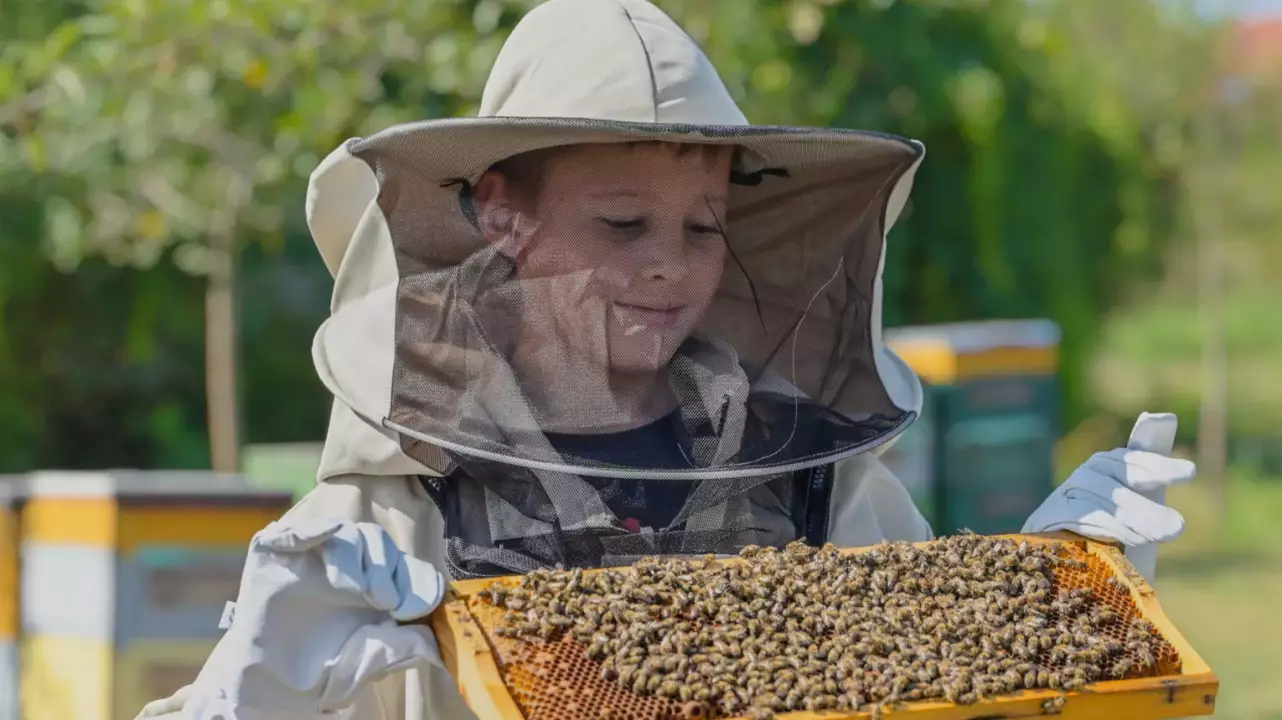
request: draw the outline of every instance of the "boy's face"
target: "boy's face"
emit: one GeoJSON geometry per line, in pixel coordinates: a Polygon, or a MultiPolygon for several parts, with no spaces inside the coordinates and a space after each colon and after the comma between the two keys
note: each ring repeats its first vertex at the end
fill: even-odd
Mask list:
{"type": "Polygon", "coordinates": [[[487,173],[477,185],[483,232],[515,260],[524,300],[526,339],[562,346],[548,356],[569,352],[567,371],[583,358],[616,372],[651,373],[665,366],[705,313],[720,283],[726,252],[724,228],[731,157],[730,149],[645,143],[588,145],[554,151],[538,161],[532,188],[517,187],[501,173],[487,173]]]}

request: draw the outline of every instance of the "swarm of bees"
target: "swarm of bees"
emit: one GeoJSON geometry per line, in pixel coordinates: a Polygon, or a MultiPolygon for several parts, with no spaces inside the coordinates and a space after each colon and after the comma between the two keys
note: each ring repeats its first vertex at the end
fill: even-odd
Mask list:
{"type": "MultiPolygon", "coordinates": [[[[585,573],[581,570],[537,570],[523,577],[518,586],[494,583],[481,597],[505,610],[496,633],[538,642],[574,639],[599,663],[601,676],[637,694],[671,698],[690,717],[746,716],[758,720],[794,710],[858,710],[880,715],[883,708],[921,699],[964,704],[1023,689],[1074,690],[1094,681],[1134,677],[1152,671],[1165,641],[1146,620],[1126,620],[1088,588],[1063,590],[1053,582],[1056,569],[1085,570],[1086,562],[1057,543],[1027,543],[963,533],[922,547],[891,543],[860,554],[841,554],[831,545],[816,549],[797,542],[782,549],[747,547],[740,554],[744,563],[720,563],[711,558],[646,558],[629,567],[585,573]]],[[[1046,705],[1046,712],[1058,711],[1063,702],[1046,705]]]]}

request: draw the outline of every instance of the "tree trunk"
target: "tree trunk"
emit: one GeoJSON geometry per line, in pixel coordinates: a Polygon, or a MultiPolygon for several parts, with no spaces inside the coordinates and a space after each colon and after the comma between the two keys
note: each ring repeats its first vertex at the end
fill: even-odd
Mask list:
{"type": "MultiPolygon", "coordinates": [[[[1206,481],[1215,501],[1218,519],[1223,520],[1227,511],[1228,413],[1228,353],[1223,306],[1222,249],[1223,238],[1216,230],[1219,222],[1209,219],[1202,228],[1206,235],[1201,241],[1200,253],[1202,348],[1202,396],[1199,417],[1199,473],[1206,481]]],[[[1206,211],[1218,216],[1218,209],[1206,211]]]]}
{"type": "Polygon", "coordinates": [[[1202,395],[1199,415],[1198,444],[1199,471],[1212,495],[1218,521],[1223,525],[1227,511],[1227,476],[1229,424],[1228,350],[1224,305],[1225,283],[1224,248],[1225,236],[1221,204],[1225,201],[1226,179],[1221,175],[1233,164],[1224,162],[1225,152],[1230,150],[1218,125],[1223,119],[1212,114],[1202,124],[1202,140],[1211,157],[1210,177],[1197,188],[1195,211],[1197,216],[1199,297],[1202,344],[1202,395]]]}
{"type": "Polygon", "coordinates": [[[205,309],[206,327],[205,335],[207,416],[212,467],[216,472],[235,473],[239,471],[240,442],[239,437],[239,416],[237,392],[236,324],[233,264],[229,253],[218,253],[226,257],[215,264],[226,266],[226,270],[211,273],[207,284],[205,309]]]}
{"type": "Polygon", "coordinates": [[[236,473],[240,471],[240,418],[238,396],[238,331],[236,295],[235,228],[242,200],[238,181],[232,181],[228,194],[228,201],[223,211],[215,214],[209,237],[212,261],[208,278],[205,309],[206,330],[205,335],[207,416],[212,469],[217,472],[236,473]]]}

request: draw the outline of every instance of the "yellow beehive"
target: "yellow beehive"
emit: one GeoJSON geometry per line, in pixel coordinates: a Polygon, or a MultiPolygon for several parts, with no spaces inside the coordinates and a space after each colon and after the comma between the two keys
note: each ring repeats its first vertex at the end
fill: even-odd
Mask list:
{"type": "Polygon", "coordinates": [[[281,515],[293,501],[289,494],[257,490],[237,476],[195,472],[135,472],[83,473],[43,472],[28,476],[20,530],[21,555],[20,692],[22,720],[131,720],[148,701],[162,697],[192,681],[220,635],[218,621],[226,602],[235,598],[247,548],[254,533],[281,515]]]}
{"type": "MultiPolygon", "coordinates": [[[[659,697],[642,697],[600,677],[598,667],[581,646],[568,639],[545,642],[497,635],[494,631],[504,611],[476,595],[495,580],[472,580],[455,583],[445,602],[430,619],[448,669],[454,675],[468,703],[481,720],[599,719],[603,708],[611,708],[611,717],[629,720],[677,720],[685,716],[678,702],[659,697]]],[[[1010,536],[1035,542],[1061,541],[1089,565],[1089,570],[1056,569],[1056,593],[1088,586],[1123,619],[1141,617],[1153,623],[1165,642],[1152,676],[1093,683],[1075,692],[1035,690],[1009,694],[964,706],[935,701],[909,703],[885,710],[885,716],[941,720],[1036,717],[1055,712],[1066,718],[1123,718],[1139,720],[1207,715],[1213,713],[1219,680],[1163,613],[1151,587],[1115,547],[1070,536],[1010,536]],[[1055,698],[1064,698],[1063,706],[1050,710],[1043,704],[1055,698]]],[[[868,713],[829,711],[779,714],[779,720],[837,720],[869,717],[868,713]]],[[[499,579],[516,585],[518,577],[499,579]]],[[[843,552],[865,552],[868,548],[855,548],[843,552]]]]}
{"type": "Polygon", "coordinates": [[[18,698],[19,677],[18,660],[18,640],[20,623],[19,604],[19,514],[22,495],[20,481],[16,479],[0,478],[0,720],[18,720],[19,703],[18,698]]]}

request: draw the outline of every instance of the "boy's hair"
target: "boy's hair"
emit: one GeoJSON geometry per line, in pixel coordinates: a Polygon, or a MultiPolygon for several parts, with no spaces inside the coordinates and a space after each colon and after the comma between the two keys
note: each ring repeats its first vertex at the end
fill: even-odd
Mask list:
{"type": "Polygon", "coordinates": [[[519,196],[525,201],[536,202],[541,192],[544,170],[549,159],[565,150],[567,146],[559,146],[525,152],[502,160],[492,165],[488,170],[502,174],[506,179],[510,192],[519,196]]]}
{"type": "MultiPolygon", "coordinates": [[[[505,175],[511,190],[529,201],[537,200],[542,189],[541,185],[545,167],[549,159],[568,148],[579,147],[580,146],[558,146],[525,152],[500,161],[489,169],[505,175]]],[[[630,149],[642,145],[656,145],[669,149],[679,157],[695,152],[710,155],[723,151],[725,146],[705,144],[679,143],[660,141],[636,141],[623,144],[630,149]]]]}

